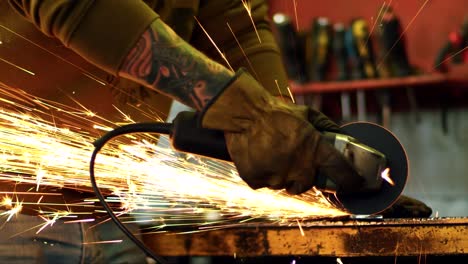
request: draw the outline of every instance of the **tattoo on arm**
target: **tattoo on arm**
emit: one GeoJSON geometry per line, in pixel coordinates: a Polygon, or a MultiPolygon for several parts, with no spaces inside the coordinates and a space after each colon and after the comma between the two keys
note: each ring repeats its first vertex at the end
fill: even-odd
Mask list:
{"type": "Polygon", "coordinates": [[[215,96],[229,81],[234,74],[222,65],[210,59],[205,55],[194,48],[182,39],[170,28],[159,19],[154,21],[148,30],[146,30],[142,36],[127,56],[120,71],[120,75],[143,84],[199,110],[203,108],[209,100],[215,96]]]}

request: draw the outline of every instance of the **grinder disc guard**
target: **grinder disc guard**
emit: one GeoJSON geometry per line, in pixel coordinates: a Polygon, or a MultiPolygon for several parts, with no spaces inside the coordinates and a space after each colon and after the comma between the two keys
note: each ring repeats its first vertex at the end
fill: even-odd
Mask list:
{"type": "Polygon", "coordinates": [[[398,140],[390,131],[379,125],[367,122],[352,122],[341,127],[341,132],[355,138],[362,143],[375,149],[381,152],[386,156],[387,162],[387,166],[390,170],[389,174],[394,183],[393,186],[385,180],[382,183],[381,189],[377,192],[356,194],[344,194],[336,193],[336,197],[341,205],[347,211],[352,214],[361,215],[367,215],[376,214],[391,206],[401,194],[406,184],[408,173],[408,161],[406,153],[403,147],[398,140]]]}

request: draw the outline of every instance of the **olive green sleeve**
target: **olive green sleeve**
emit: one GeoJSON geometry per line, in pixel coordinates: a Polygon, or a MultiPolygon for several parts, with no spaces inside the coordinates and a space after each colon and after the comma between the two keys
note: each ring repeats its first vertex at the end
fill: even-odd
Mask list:
{"type": "MultiPolygon", "coordinates": [[[[201,7],[198,18],[202,25],[225,55],[231,66],[236,70],[241,67],[248,69],[251,73],[271,94],[289,97],[289,92],[287,91],[288,79],[279,49],[270,27],[270,21],[268,17],[268,7],[265,0],[258,0],[246,1],[250,3],[252,19],[249,17],[247,11],[243,5],[241,0],[236,1],[224,0],[218,0],[216,1],[207,1],[206,5],[201,7]],[[228,23],[234,33],[234,35],[226,24],[228,23]],[[252,20],[256,26],[257,32],[252,24],[252,20]],[[240,50],[239,43],[242,48],[240,50]]],[[[212,58],[217,60],[221,63],[226,64],[211,44],[204,33],[198,27],[193,35],[192,43],[196,48],[202,51],[212,58]]]]}
{"type": "Polygon", "coordinates": [[[149,26],[153,20],[157,19],[158,15],[147,6],[143,1],[126,0],[28,0],[9,0],[13,8],[36,25],[43,33],[57,38],[65,45],[95,65],[113,74],[117,73],[125,57],[143,33],[149,26]]]}

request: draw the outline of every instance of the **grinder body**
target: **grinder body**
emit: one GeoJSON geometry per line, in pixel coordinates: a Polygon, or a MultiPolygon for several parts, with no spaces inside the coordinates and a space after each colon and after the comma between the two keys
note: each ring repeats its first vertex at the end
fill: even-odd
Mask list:
{"type": "MultiPolygon", "coordinates": [[[[337,133],[325,132],[321,135],[344,156],[346,160],[350,162],[354,168],[364,180],[363,185],[359,192],[366,192],[379,191],[381,187],[383,180],[381,176],[385,171],[387,162],[385,155],[379,151],[371,147],[364,145],[354,138],[348,135],[337,133]]],[[[321,190],[327,192],[337,192],[337,185],[329,178],[320,173],[317,177],[316,187],[321,190]]]]}

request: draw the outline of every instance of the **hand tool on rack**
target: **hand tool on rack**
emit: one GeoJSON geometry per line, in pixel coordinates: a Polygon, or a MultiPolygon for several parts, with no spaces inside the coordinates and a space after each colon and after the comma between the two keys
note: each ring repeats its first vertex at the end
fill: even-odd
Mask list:
{"type": "MultiPolygon", "coordinates": [[[[458,64],[468,63],[468,16],[466,16],[462,25],[459,30],[454,31],[449,34],[449,40],[441,49],[437,55],[434,65],[434,68],[438,71],[445,73],[449,71],[449,64],[457,65],[458,64]]],[[[448,112],[449,98],[447,98],[451,95],[445,92],[440,100],[441,108],[441,116],[442,130],[444,134],[448,134],[448,112]]]]}
{"type": "MultiPolygon", "coordinates": [[[[349,80],[348,56],[345,45],[345,28],[344,24],[340,23],[336,23],[334,26],[333,43],[332,45],[333,49],[333,56],[336,63],[337,74],[336,81],[344,81],[349,80]]],[[[351,119],[351,105],[350,92],[341,92],[340,97],[341,102],[342,122],[349,122],[351,119]]]]}
{"type": "MultiPolygon", "coordinates": [[[[309,82],[321,82],[325,81],[327,72],[329,68],[332,42],[332,31],[330,23],[328,19],[324,17],[319,17],[313,20],[310,32],[310,42],[306,42],[309,44],[305,46],[306,54],[310,54],[306,58],[308,77],[309,82]]],[[[310,104],[313,109],[320,111],[322,103],[322,98],[321,94],[314,94],[311,99],[312,99],[310,104]]]]}
{"type": "MultiPolygon", "coordinates": [[[[373,48],[370,39],[370,34],[367,22],[361,18],[352,20],[351,24],[345,35],[346,48],[348,53],[352,71],[351,72],[351,78],[355,80],[377,78],[378,74],[376,69],[373,48]]],[[[365,92],[362,90],[357,90],[357,114],[359,122],[367,120],[366,111],[366,103],[365,92]]]]}
{"type": "MultiPolygon", "coordinates": [[[[308,82],[305,59],[304,48],[304,39],[300,37],[293,25],[289,16],[281,13],[278,13],[273,16],[273,22],[275,27],[278,44],[280,48],[287,73],[290,79],[301,84],[308,82]]],[[[304,104],[304,95],[300,95],[296,97],[297,104],[304,104]]]]}
{"type": "Polygon", "coordinates": [[[330,23],[328,19],[324,17],[320,17],[314,20],[310,34],[312,35],[312,42],[310,46],[305,48],[311,49],[311,61],[308,61],[308,79],[311,81],[315,81],[319,82],[324,81],[329,67],[329,61],[331,53],[332,41],[332,31],[330,23]]]}
{"type": "MultiPolygon", "coordinates": [[[[384,78],[401,77],[405,77],[412,74],[412,69],[408,59],[406,48],[406,41],[400,21],[391,7],[387,7],[381,14],[381,17],[376,18],[380,21],[380,26],[377,30],[377,34],[379,42],[381,61],[378,68],[380,77],[384,78]]],[[[385,88],[379,95],[383,109],[382,116],[382,121],[385,127],[389,127],[390,123],[390,114],[391,108],[390,104],[391,98],[390,92],[385,88]]],[[[417,122],[420,118],[417,101],[412,88],[407,86],[405,89],[408,100],[411,110],[415,115],[417,122]]]]}
{"type": "Polygon", "coordinates": [[[441,72],[447,72],[449,67],[449,61],[453,64],[459,64],[468,63],[468,14],[464,20],[464,21],[459,29],[454,31],[449,34],[449,39],[445,45],[441,48],[436,57],[434,64],[435,69],[441,72]]]}

